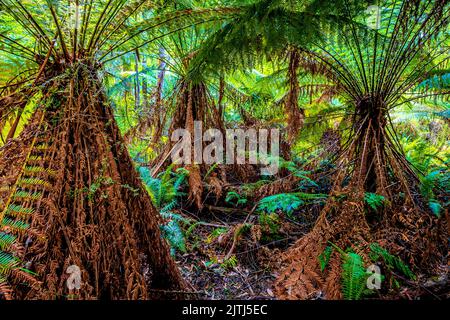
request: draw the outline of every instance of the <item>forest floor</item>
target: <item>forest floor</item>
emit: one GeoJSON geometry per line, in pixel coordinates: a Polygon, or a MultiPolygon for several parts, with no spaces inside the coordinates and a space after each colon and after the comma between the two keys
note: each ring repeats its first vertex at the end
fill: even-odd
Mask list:
{"type": "Polygon", "coordinates": [[[183,275],[193,288],[199,299],[211,299],[215,300],[224,299],[254,300],[265,299],[275,299],[272,289],[272,285],[278,275],[276,271],[280,265],[282,253],[297,239],[311,228],[313,224],[301,224],[291,220],[283,222],[278,234],[272,239],[261,239],[261,231],[258,224],[250,223],[251,227],[235,241],[234,237],[236,230],[247,222],[256,222],[257,215],[240,216],[235,214],[216,215],[213,212],[207,222],[202,214],[202,220],[195,227],[195,232],[188,233],[186,246],[188,251],[184,253],[177,252],[175,257],[183,275]]]}
{"type": "MultiPolygon", "coordinates": [[[[313,222],[299,222],[285,218],[279,231],[274,239],[261,239],[261,230],[256,222],[258,218],[256,214],[244,216],[237,214],[216,214],[212,213],[207,220],[203,213],[194,230],[187,230],[186,244],[187,252],[177,252],[175,257],[184,278],[188,281],[196,295],[196,299],[219,300],[270,300],[275,299],[272,287],[273,283],[278,276],[277,271],[280,266],[283,252],[300,237],[308,232],[313,227],[313,222]],[[237,228],[248,222],[253,226],[234,241],[237,228]]],[[[425,278],[419,275],[417,283],[405,282],[398,290],[388,292],[382,291],[371,298],[378,299],[450,299],[450,285],[447,272],[448,266],[442,266],[441,275],[433,278],[425,278]]],[[[310,299],[321,299],[319,295],[310,299]]],[[[194,216],[189,213],[189,217],[194,216]]]]}

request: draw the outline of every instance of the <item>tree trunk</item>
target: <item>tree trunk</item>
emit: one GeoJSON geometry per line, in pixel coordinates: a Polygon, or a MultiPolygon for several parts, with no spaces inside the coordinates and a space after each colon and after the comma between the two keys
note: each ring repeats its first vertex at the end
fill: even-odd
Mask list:
{"type": "Polygon", "coordinates": [[[42,284],[20,292],[15,292],[17,296],[30,299],[51,299],[70,296],[77,299],[123,299],[178,298],[179,294],[170,294],[170,291],[184,290],[186,286],[175,263],[171,257],[167,243],[161,236],[159,226],[163,221],[153,206],[128,153],[98,79],[91,79],[96,70],[82,70],[78,76],[76,84],[74,79],[64,79],[57,83],[59,94],[49,93],[46,103],[47,107],[40,134],[26,165],[42,168],[33,178],[39,178],[43,183],[19,185],[20,191],[41,192],[39,199],[21,199],[11,196],[15,203],[34,209],[27,238],[21,238],[27,249],[21,258],[31,270],[35,271],[42,284]],[[81,290],[71,290],[66,284],[68,267],[74,265],[81,269],[81,290]]]}

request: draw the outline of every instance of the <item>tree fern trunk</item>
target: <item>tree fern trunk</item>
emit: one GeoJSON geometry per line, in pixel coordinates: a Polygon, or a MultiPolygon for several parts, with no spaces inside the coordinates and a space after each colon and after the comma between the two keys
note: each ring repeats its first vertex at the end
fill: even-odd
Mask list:
{"type": "Polygon", "coordinates": [[[39,163],[41,167],[58,172],[56,176],[47,178],[51,188],[44,189],[42,198],[36,206],[36,212],[30,219],[30,230],[38,230],[43,236],[38,239],[30,235],[27,241],[30,245],[21,260],[36,272],[43,285],[15,293],[29,299],[50,299],[68,297],[79,299],[123,299],[178,298],[177,294],[164,294],[155,292],[184,290],[185,284],[169,252],[168,244],[162,238],[159,228],[161,217],[154,207],[134,167],[117,126],[110,107],[107,103],[94,69],[79,71],[77,81],[66,78],[56,84],[58,93],[47,93],[46,108],[44,142],[51,147],[43,156],[39,163]],[[72,265],[80,267],[82,285],[80,290],[71,291],[66,285],[67,268],[72,265]]]}

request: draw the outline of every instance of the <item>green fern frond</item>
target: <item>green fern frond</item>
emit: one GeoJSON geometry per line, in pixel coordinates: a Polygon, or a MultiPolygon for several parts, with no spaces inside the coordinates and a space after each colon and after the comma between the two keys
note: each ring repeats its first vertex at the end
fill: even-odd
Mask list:
{"type": "Polygon", "coordinates": [[[236,192],[234,191],[229,191],[226,196],[225,201],[226,202],[230,204],[238,206],[240,205],[244,205],[247,203],[247,199],[236,192]]]}
{"type": "Polygon", "coordinates": [[[366,288],[368,276],[365,269],[362,257],[355,253],[351,252],[341,256],[343,261],[342,268],[342,291],[345,299],[350,300],[356,300],[360,299],[363,295],[366,288]]]}
{"type": "Polygon", "coordinates": [[[56,175],[57,172],[54,170],[37,166],[26,166],[24,170],[24,173],[28,175],[30,175],[40,173],[45,173],[49,175],[56,175]]]}
{"type": "Polygon", "coordinates": [[[263,211],[269,213],[275,212],[279,210],[286,213],[286,214],[290,215],[301,206],[305,203],[302,200],[294,194],[276,194],[278,195],[269,196],[264,198],[259,201],[258,207],[258,211],[263,211]]]}
{"type": "Polygon", "coordinates": [[[34,209],[32,208],[26,208],[20,205],[10,204],[7,209],[5,213],[12,216],[29,215],[34,213],[34,209]]]}
{"type": "Polygon", "coordinates": [[[374,210],[377,210],[385,205],[386,201],[385,197],[384,196],[373,193],[366,192],[364,196],[364,199],[367,205],[374,210]]]}
{"type": "Polygon", "coordinates": [[[18,191],[13,195],[13,199],[18,200],[16,199],[33,200],[37,200],[41,198],[42,197],[42,193],[38,192],[30,193],[32,192],[22,191],[18,191]]]}
{"type": "Polygon", "coordinates": [[[11,247],[11,246],[14,242],[16,239],[17,238],[13,235],[7,233],[1,232],[0,233],[0,250],[2,250],[4,251],[11,247]]]}
{"type": "Polygon", "coordinates": [[[3,220],[0,225],[2,229],[5,227],[6,227],[14,231],[21,233],[25,232],[29,227],[30,225],[20,220],[15,220],[5,217],[4,216],[3,220]]]}
{"type": "Polygon", "coordinates": [[[177,206],[177,201],[175,200],[173,200],[167,204],[162,208],[161,209],[161,213],[163,216],[163,213],[167,213],[171,211],[177,206]]]}
{"type": "Polygon", "coordinates": [[[398,257],[391,254],[377,243],[372,243],[370,246],[371,251],[370,258],[374,261],[378,260],[381,256],[389,269],[395,269],[401,272],[411,280],[415,280],[416,277],[409,267],[398,257]]]}
{"type": "Polygon", "coordinates": [[[16,268],[19,264],[19,260],[15,257],[12,254],[0,251],[0,275],[4,275],[5,276],[9,274],[13,268],[16,268]]]}
{"type": "Polygon", "coordinates": [[[333,247],[331,246],[327,246],[324,251],[320,254],[318,258],[319,260],[321,271],[323,272],[327,266],[330,260],[332,252],[333,252],[333,247]]]}
{"type": "Polygon", "coordinates": [[[294,193],[286,193],[269,196],[264,198],[259,201],[258,207],[258,211],[264,211],[268,213],[277,212],[275,211],[279,210],[289,215],[292,215],[294,211],[299,209],[302,206],[307,203],[312,202],[317,200],[322,201],[326,199],[328,195],[322,194],[311,194],[300,192],[294,193]]]}
{"type": "MultiPolygon", "coordinates": [[[[171,171],[173,166],[169,166],[157,179],[152,177],[149,169],[145,167],[140,167],[139,170],[142,179],[148,191],[153,203],[157,208],[161,208],[168,204],[171,204],[180,194],[178,191],[181,185],[185,181],[186,173],[183,171],[177,170],[175,174],[171,171]]],[[[173,208],[167,209],[172,211],[173,208]]]]}
{"type": "Polygon", "coordinates": [[[186,252],[186,246],[185,237],[183,232],[179,224],[176,220],[172,220],[167,223],[168,224],[163,225],[160,227],[163,234],[164,238],[166,238],[171,246],[173,252],[175,248],[182,252],[186,252]]]}
{"type": "Polygon", "coordinates": [[[20,179],[18,184],[21,186],[25,186],[23,185],[30,186],[28,185],[37,186],[41,186],[46,188],[50,188],[51,187],[50,183],[44,180],[36,178],[24,178],[20,179]]]}

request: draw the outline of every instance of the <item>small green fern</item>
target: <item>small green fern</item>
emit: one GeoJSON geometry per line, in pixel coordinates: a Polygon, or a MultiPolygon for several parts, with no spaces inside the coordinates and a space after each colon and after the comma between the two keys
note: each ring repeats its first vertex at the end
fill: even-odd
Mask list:
{"type": "Polygon", "coordinates": [[[19,260],[15,257],[12,254],[0,251],[0,275],[7,276],[12,269],[17,267],[19,264],[19,260]]]}
{"type": "Polygon", "coordinates": [[[371,274],[364,266],[364,262],[362,256],[354,252],[350,248],[344,251],[334,244],[330,242],[330,245],[340,253],[342,262],[341,268],[342,268],[341,276],[342,292],[343,295],[346,300],[358,300],[373,293],[373,291],[367,288],[367,280],[371,274]]]}
{"type": "Polygon", "coordinates": [[[296,193],[286,193],[269,196],[264,198],[259,201],[258,207],[258,211],[262,212],[271,213],[279,211],[286,213],[288,216],[292,216],[293,212],[300,208],[304,204],[311,202],[319,201],[320,202],[327,198],[327,196],[323,194],[311,194],[298,192],[296,193]]]}
{"type": "Polygon", "coordinates": [[[159,210],[166,223],[160,226],[163,237],[168,241],[171,247],[172,256],[178,250],[182,252],[186,252],[186,237],[181,226],[183,224],[190,224],[189,220],[185,219],[179,214],[172,212],[177,206],[178,204],[177,198],[182,194],[179,190],[185,181],[188,173],[185,169],[178,169],[174,174],[172,171],[173,166],[169,166],[158,178],[152,178],[150,170],[146,167],[140,167],[139,172],[153,203],[159,210]]]}
{"type": "Polygon", "coordinates": [[[226,202],[229,204],[236,205],[234,206],[244,205],[247,203],[247,199],[236,192],[235,191],[231,191],[227,193],[225,201],[226,202]]]}
{"type": "Polygon", "coordinates": [[[384,206],[386,202],[386,200],[384,196],[373,193],[366,192],[364,196],[364,199],[367,205],[375,211],[384,206]]]}
{"type": "Polygon", "coordinates": [[[165,205],[172,202],[175,198],[181,194],[179,190],[182,184],[186,180],[187,174],[184,169],[178,170],[174,173],[172,173],[172,167],[174,166],[170,166],[157,178],[152,178],[150,170],[146,167],[140,167],[139,170],[141,177],[143,181],[146,186],[153,203],[157,208],[161,208],[165,205]]]}
{"type": "Polygon", "coordinates": [[[175,254],[175,251],[178,250],[182,252],[186,252],[186,243],[184,234],[177,220],[171,220],[165,224],[160,226],[164,238],[168,241],[171,246],[171,251],[172,255],[175,254]]]}

